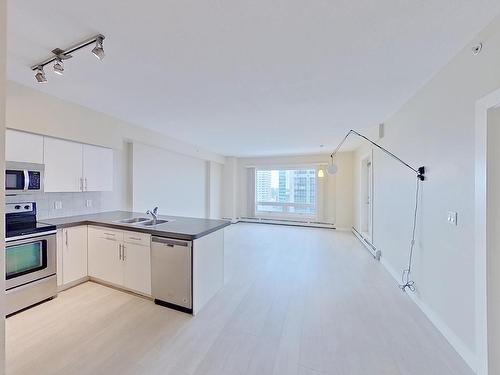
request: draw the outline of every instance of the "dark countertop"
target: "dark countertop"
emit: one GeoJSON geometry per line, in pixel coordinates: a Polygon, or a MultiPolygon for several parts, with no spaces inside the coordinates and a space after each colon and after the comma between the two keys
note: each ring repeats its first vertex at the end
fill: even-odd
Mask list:
{"type": "Polygon", "coordinates": [[[117,221],[134,217],[141,217],[151,219],[151,216],[141,213],[137,213],[125,211],[111,211],[101,213],[58,218],[41,220],[39,221],[47,224],[56,225],[57,229],[81,225],[93,225],[119,229],[144,233],[148,233],[152,235],[185,240],[193,240],[204,236],[230,225],[230,221],[222,220],[207,219],[184,217],[159,215],[158,219],[171,220],[167,223],[159,224],[153,227],[146,227],[135,224],[128,224],[118,223],[117,221]]]}

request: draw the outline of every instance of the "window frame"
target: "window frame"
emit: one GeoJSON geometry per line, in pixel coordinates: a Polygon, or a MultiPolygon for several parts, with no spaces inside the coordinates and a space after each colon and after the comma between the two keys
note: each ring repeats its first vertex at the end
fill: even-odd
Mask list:
{"type": "Polygon", "coordinates": [[[316,165],[312,165],[291,165],[255,166],[254,189],[254,213],[256,218],[277,219],[283,219],[298,220],[303,219],[312,220],[316,220],[319,214],[319,179],[317,174],[319,167],[316,165]],[[274,212],[260,211],[258,209],[258,204],[262,205],[283,206],[285,211],[289,206],[298,206],[302,205],[309,206],[312,204],[304,203],[278,202],[257,202],[257,175],[258,171],[269,170],[271,171],[278,170],[314,170],[315,186],[315,192],[314,213],[310,214],[304,213],[274,212]]]}

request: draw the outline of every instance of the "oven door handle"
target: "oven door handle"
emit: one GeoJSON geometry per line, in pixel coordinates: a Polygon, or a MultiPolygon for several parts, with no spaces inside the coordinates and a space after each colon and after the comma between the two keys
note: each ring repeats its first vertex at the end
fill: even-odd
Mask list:
{"type": "Polygon", "coordinates": [[[58,230],[52,230],[54,231],[49,231],[41,233],[35,233],[13,237],[10,237],[6,239],[6,244],[11,245],[12,245],[12,242],[24,240],[39,237],[37,238],[42,238],[46,236],[56,234],[58,230]]]}
{"type": "Polygon", "coordinates": [[[23,170],[24,178],[24,186],[23,190],[26,191],[28,191],[30,182],[29,171],[26,169],[23,170]]]}

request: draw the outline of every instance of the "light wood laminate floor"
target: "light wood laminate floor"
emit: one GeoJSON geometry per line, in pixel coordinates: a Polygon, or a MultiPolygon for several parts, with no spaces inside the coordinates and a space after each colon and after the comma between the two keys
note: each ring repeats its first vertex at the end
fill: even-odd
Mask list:
{"type": "Polygon", "coordinates": [[[58,298],[7,319],[7,374],[130,374],[213,375],[252,374],[314,375],[327,374],[343,375],[410,374],[420,375],[471,374],[470,370],[414,304],[398,288],[396,283],[380,264],[376,262],[350,233],[322,229],[300,228],[253,224],[237,224],[226,229],[226,285],[195,318],[184,314],[154,305],[151,301],[93,283],[86,283],[59,294],[58,298]]]}

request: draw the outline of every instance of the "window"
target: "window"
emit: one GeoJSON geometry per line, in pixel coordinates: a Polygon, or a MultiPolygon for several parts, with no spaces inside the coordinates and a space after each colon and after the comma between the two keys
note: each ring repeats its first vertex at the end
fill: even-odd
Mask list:
{"type": "Polygon", "coordinates": [[[255,210],[256,214],[268,214],[278,216],[303,216],[312,217],[316,215],[316,169],[257,169],[255,173],[255,210]]]}

